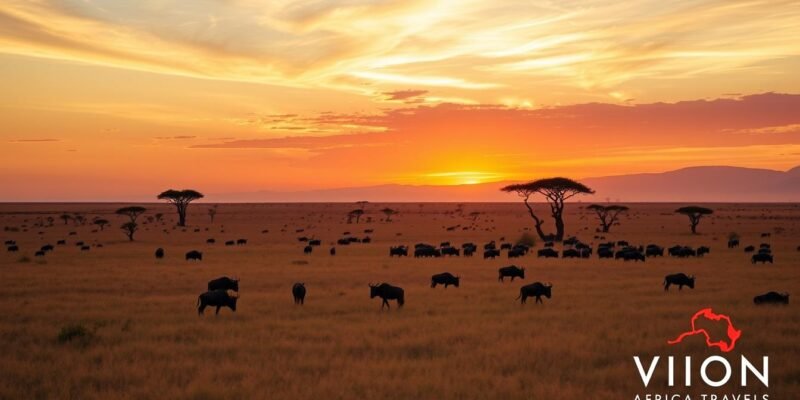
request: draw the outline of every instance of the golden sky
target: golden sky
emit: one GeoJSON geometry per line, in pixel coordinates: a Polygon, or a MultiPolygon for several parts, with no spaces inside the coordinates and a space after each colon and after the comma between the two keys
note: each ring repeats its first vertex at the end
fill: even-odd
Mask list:
{"type": "Polygon", "coordinates": [[[156,192],[169,187],[191,187],[210,193],[361,186],[388,183],[423,184],[466,184],[557,175],[580,177],[668,170],[693,165],[731,165],[784,169],[800,165],[800,99],[800,30],[800,4],[796,1],[522,1],[216,0],[180,1],[158,0],[5,0],[0,3],[0,113],[0,200],[88,199],[156,192]]]}

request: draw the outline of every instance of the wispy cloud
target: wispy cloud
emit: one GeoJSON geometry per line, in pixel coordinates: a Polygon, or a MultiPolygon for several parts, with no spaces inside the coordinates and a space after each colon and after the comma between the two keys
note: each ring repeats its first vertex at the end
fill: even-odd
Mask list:
{"type": "Polygon", "coordinates": [[[60,139],[44,138],[33,138],[31,139],[19,139],[11,140],[8,142],[17,143],[43,143],[56,142],[60,142],[61,140],[60,139]]]}

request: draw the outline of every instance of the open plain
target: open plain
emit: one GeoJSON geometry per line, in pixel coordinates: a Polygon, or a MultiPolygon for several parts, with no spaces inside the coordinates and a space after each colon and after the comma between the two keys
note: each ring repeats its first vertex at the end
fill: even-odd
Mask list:
{"type": "Polygon", "coordinates": [[[541,259],[534,254],[543,245],[537,237],[534,253],[515,259],[483,259],[481,246],[489,240],[515,242],[534,226],[522,204],[390,204],[398,212],[389,223],[380,211],[386,204],[367,204],[359,223],[346,223],[354,204],[220,204],[213,224],[204,203],[190,205],[187,228],[175,228],[175,209],[163,204],[146,204],[134,242],[129,242],[119,227],[125,220],[113,213],[121,204],[0,204],[0,239],[17,241],[19,252],[0,252],[0,275],[3,297],[0,307],[0,399],[242,399],[631,399],[641,393],[719,393],[702,385],[667,387],[663,361],[648,388],[643,387],[632,356],[692,356],[696,363],[719,351],[707,348],[700,335],[670,347],[666,342],[687,329],[692,315],[705,306],[730,316],[743,335],[729,354],[737,381],[740,353],[755,362],[769,355],[770,388],[753,380],[744,393],[768,393],[771,399],[794,399],[800,391],[800,315],[792,302],[787,306],[754,306],[752,297],[772,290],[800,296],[800,204],[708,204],[716,212],[699,224],[699,234],[691,235],[686,217],[673,213],[680,204],[629,204],[631,211],[607,234],[596,233],[597,218],[578,203],[567,204],[567,232],[596,248],[600,242],[626,240],[633,244],[710,246],[711,252],[704,257],[660,257],[641,262],[602,259],[541,259]],[[240,277],[240,297],[236,313],[224,307],[217,316],[211,309],[198,317],[195,303],[209,280],[222,276],[240,277]],[[389,246],[425,242],[437,245],[442,242],[479,244],[475,257],[389,258],[389,246]],[[368,283],[388,282],[405,288],[405,307],[381,311],[380,299],[370,299],[368,283]],[[538,281],[553,283],[553,296],[542,304],[516,301],[520,286],[538,281]],[[697,276],[695,289],[663,291],[664,276],[678,271],[697,276]],[[775,264],[753,265],[743,247],[768,242],[775,256],[775,264]],[[64,212],[109,219],[111,226],[79,225],[58,219],[64,212]],[[498,282],[496,269],[512,264],[526,268],[525,280],[498,282]],[[446,270],[461,277],[460,287],[430,287],[430,276],[446,270]],[[303,281],[309,291],[303,306],[292,303],[291,286],[303,281]],[[347,232],[356,237],[371,237],[371,243],[335,244],[347,232]],[[323,241],[311,254],[304,254],[302,236],[323,241]],[[204,252],[202,262],[186,262],[183,255],[192,249],[204,252]],[[733,231],[741,237],[741,247],[728,250],[726,242],[733,231]],[[42,258],[33,255],[44,244],[57,245],[42,258]],[[247,239],[247,245],[225,246],[225,240],[247,239]],[[58,337],[76,326],[82,332],[70,338],[58,337]],[[166,257],[157,261],[153,252],[162,246],[166,257]],[[74,244],[80,240],[92,247],[84,252],[74,244]],[[165,214],[162,222],[146,220],[157,213],[165,214]]]}

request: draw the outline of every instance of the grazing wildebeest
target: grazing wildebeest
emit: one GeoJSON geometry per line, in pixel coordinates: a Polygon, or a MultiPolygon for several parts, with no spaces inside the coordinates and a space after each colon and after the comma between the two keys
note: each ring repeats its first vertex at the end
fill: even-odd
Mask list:
{"type": "Polygon", "coordinates": [[[757,253],[759,254],[754,254],[751,259],[752,264],[756,264],[758,262],[762,262],[760,263],[764,264],[768,261],[771,265],[773,262],[773,257],[771,254],[765,253],[757,253]]]}
{"type": "Polygon", "coordinates": [[[88,251],[90,250],[90,246],[88,245],[85,245],[81,246],[80,250],[83,251],[88,251]]]}
{"type": "Polygon", "coordinates": [[[85,245],[84,241],[79,241],[75,243],[76,247],[80,247],[84,245],[85,245]]]}
{"type": "Polygon", "coordinates": [[[361,239],[361,243],[371,243],[371,237],[368,237],[368,236],[361,239]]]}
{"type": "Polygon", "coordinates": [[[369,284],[370,290],[370,298],[381,297],[382,299],[382,303],[381,310],[384,306],[388,309],[390,308],[388,300],[396,300],[399,308],[404,305],[404,290],[399,287],[393,286],[387,283],[382,283],[378,285],[369,284]]]}
{"type": "Polygon", "coordinates": [[[553,258],[557,258],[559,257],[559,253],[555,250],[551,248],[545,248],[537,251],[537,257],[553,258]]]}
{"type": "Polygon", "coordinates": [[[772,235],[769,233],[762,233],[761,236],[762,238],[769,237],[772,235]]]}
{"type": "Polygon", "coordinates": [[[54,250],[54,246],[50,244],[46,244],[46,245],[41,246],[40,250],[43,252],[53,251],[54,250]]]}
{"type": "Polygon", "coordinates": [[[186,261],[193,260],[202,261],[203,257],[203,253],[196,250],[193,250],[188,252],[185,255],[185,259],[186,261]]]}
{"type": "Polygon", "coordinates": [[[233,240],[229,240],[225,242],[225,246],[234,246],[236,242],[233,240]]]}
{"type": "Polygon", "coordinates": [[[502,243],[500,247],[501,250],[511,250],[513,247],[512,243],[502,243]]]}
{"type": "Polygon", "coordinates": [[[562,258],[578,258],[580,257],[580,253],[578,250],[574,249],[567,249],[562,251],[562,258]]]}
{"type": "Polygon", "coordinates": [[[665,276],[664,283],[664,290],[668,292],[670,285],[678,285],[680,291],[682,288],[685,285],[694,290],[695,278],[693,275],[688,276],[683,273],[678,273],[665,276]]]}
{"type": "Polygon", "coordinates": [[[489,249],[484,251],[483,259],[488,259],[490,258],[493,259],[500,256],[500,251],[496,249],[489,249]]]}
{"type": "Polygon", "coordinates": [[[335,247],[331,247],[329,252],[331,256],[335,256],[336,254],[336,249],[335,247]]]}
{"type": "Polygon", "coordinates": [[[513,249],[509,250],[507,254],[508,258],[516,258],[524,256],[526,253],[525,249],[519,248],[511,248],[513,249]]]}
{"type": "Polygon", "coordinates": [[[3,243],[7,246],[15,245],[16,244],[15,240],[7,240],[3,243]]]}
{"type": "Polygon", "coordinates": [[[640,252],[636,251],[625,251],[622,256],[623,260],[626,261],[631,261],[629,260],[637,261],[641,261],[645,263],[646,259],[645,255],[640,252]]]}
{"type": "Polygon", "coordinates": [[[648,257],[653,257],[662,256],[663,258],[664,248],[656,245],[654,245],[650,244],[646,248],[645,255],[648,257]]]}
{"type": "Polygon", "coordinates": [[[415,249],[414,256],[415,258],[422,257],[441,257],[441,253],[439,249],[433,247],[425,246],[421,247],[415,249]]]}
{"type": "Polygon", "coordinates": [[[165,252],[163,248],[158,248],[155,252],[155,256],[157,259],[161,259],[164,258],[165,252]]]}
{"type": "Polygon", "coordinates": [[[463,255],[466,257],[472,257],[476,251],[477,248],[473,246],[469,247],[464,247],[463,250],[463,255]]]}
{"type": "Polygon", "coordinates": [[[342,239],[338,239],[337,242],[338,245],[348,245],[352,242],[349,239],[345,238],[340,238],[342,239]]]}
{"type": "Polygon", "coordinates": [[[45,254],[45,252],[43,251],[36,251],[35,254],[36,257],[43,257],[45,254]]]}
{"type": "Polygon", "coordinates": [[[785,293],[779,293],[772,291],[767,293],[760,295],[754,297],[754,304],[758,305],[765,304],[789,304],[789,294],[784,292],[785,293]]]}
{"type": "Polygon", "coordinates": [[[696,255],[699,257],[701,257],[706,254],[710,253],[710,248],[706,246],[702,246],[698,248],[697,251],[696,255]]]}
{"type": "Polygon", "coordinates": [[[211,238],[210,238],[206,240],[206,243],[209,244],[214,244],[216,243],[215,239],[211,238]]]}
{"type": "Polygon", "coordinates": [[[315,240],[311,240],[307,243],[311,246],[320,246],[321,244],[321,240],[317,239],[313,239],[315,240]]]}
{"type": "Polygon", "coordinates": [[[498,275],[498,280],[502,282],[504,281],[504,277],[510,277],[512,282],[516,276],[521,279],[525,279],[525,268],[520,268],[514,265],[510,266],[504,267],[498,269],[499,277],[498,275]]]}
{"type": "Polygon", "coordinates": [[[730,239],[727,244],[728,248],[734,248],[738,247],[740,243],[739,240],[740,239],[730,239]]]}
{"type": "Polygon", "coordinates": [[[549,242],[545,242],[544,245],[545,248],[549,248],[554,247],[554,242],[553,242],[547,241],[549,242]]]}
{"type": "Polygon", "coordinates": [[[247,239],[239,239],[236,241],[236,245],[246,245],[247,243],[247,239]]]}
{"type": "Polygon", "coordinates": [[[755,247],[751,245],[746,247],[745,246],[744,252],[747,253],[753,252],[755,251],[755,247]]]}
{"type": "Polygon", "coordinates": [[[295,304],[302,305],[304,304],[304,299],[306,294],[306,290],[305,283],[295,283],[292,288],[292,292],[295,304]]]}
{"type": "Polygon", "coordinates": [[[431,288],[435,288],[437,284],[444,285],[446,289],[449,285],[453,285],[458,288],[459,286],[460,277],[455,276],[448,272],[443,272],[445,273],[436,274],[432,276],[431,281],[431,288]]]}
{"type": "Polygon", "coordinates": [[[627,241],[626,241],[617,241],[616,245],[625,247],[630,245],[629,244],[627,241]]]}
{"type": "Polygon", "coordinates": [[[8,252],[17,252],[19,251],[19,247],[16,245],[10,245],[12,246],[8,246],[7,249],[8,252]]]}
{"type": "Polygon", "coordinates": [[[57,245],[66,245],[66,240],[58,240],[57,243],[57,245]]]}
{"type": "Polygon", "coordinates": [[[528,297],[536,297],[535,303],[543,303],[540,296],[546,296],[547,298],[551,298],[551,294],[552,284],[544,284],[540,282],[536,282],[529,285],[522,286],[520,289],[520,295],[516,298],[520,300],[521,304],[525,304],[528,297]]]}
{"type": "Polygon", "coordinates": [[[606,247],[600,247],[598,250],[598,257],[601,258],[613,258],[614,256],[614,251],[612,248],[606,247]]]}
{"type": "Polygon", "coordinates": [[[222,290],[217,290],[213,291],[209,291],[200,295],[197,302],[198,310],[198,314],[201,315],[204,313],[204,309],[208,306],[216,307],[216,311],[215,314],[218,314],[221,307],[227,306],[234,312],[236,311],[237,301],[239,297],[239,292],[222,290]]]}
{"type": "Polygon", "coordinates": [[[460,256],[460,250],[457,248],[449,246],[450,247],[442,247],[440,251],[443,256],[460,256]]]}
{"type": "Polygon", "coordinates": [[[309,240],[309,238],[305,236],[301,237],[299,237],[298,240],[300,242],[308,242],[309,240]]]}
{"type": "Polygon", "coordinates": [[[208,291],[223,290],[232,290],[238,292],[239,290],[239,278],[230,278],[225,276],[209,281],[207,287],[208,291]]]}
{"type": "Polygon", "coordinates": [[[406,246],[400,245],[402,246],[394,246],[390,247],[390,257],[395,256],[401,257],[404,256],[408,256],[408,249],[406,246]]]}
{"type": "Polygon", "coordinates": [[[304,254],[311,254],[313,250],[313,247],[309,245],[307,246],[305,246],[303,250],[304,254]]]}

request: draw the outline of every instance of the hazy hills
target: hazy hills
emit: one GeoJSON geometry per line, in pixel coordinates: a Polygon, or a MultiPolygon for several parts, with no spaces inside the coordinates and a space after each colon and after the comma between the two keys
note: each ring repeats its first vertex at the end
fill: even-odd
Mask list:
{"type": "MultiPolygon", "coordinates": [[[[586,196],[581,200],[592,201],[653,202],[800,202],[800,166],[784,171],[724,166],[703,166],[686,168],[668,172],[585,178],[580,180],[597,191],[593,197],[586,196]]],[[[500,192],[499,188],[511,182],[495,182],[473,185],[447,186],[423,185],[418,186],[393,184],[363,187],[286,192],[266,191],[239,193],[216,194],[208,197],[208,201],[233,202],[352,202],[362,200],[377,202],[505,202],[518,200],[514,195],[500,192]]]]}

